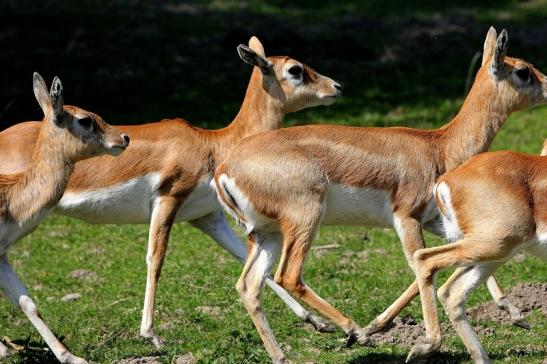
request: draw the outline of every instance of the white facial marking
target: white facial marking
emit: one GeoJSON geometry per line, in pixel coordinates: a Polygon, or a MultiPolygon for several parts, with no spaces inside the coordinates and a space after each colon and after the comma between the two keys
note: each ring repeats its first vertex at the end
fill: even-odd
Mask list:
{"type": "Polygon", "coordinates": [[[369,188],[360,188],[334,183],[330,185],[328,193],[326,197],[326,204],[324,213],[322,223],[328,225],[367,225],[383,227],[389,227],[393,226],[393,216],[391,196],[389,192],[381,190],[369,188]]]}

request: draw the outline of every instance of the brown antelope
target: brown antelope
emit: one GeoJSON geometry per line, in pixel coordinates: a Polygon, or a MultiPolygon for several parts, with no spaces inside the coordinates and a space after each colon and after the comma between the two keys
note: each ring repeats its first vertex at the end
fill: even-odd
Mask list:
{"type": "Polygon", "coordinates": [[[420,291],[427,337],[417,342],[409,354],[407,361],[427,355],[441,346],[441,332],[436,309],[434,286],[434,277],[437,272],[448,267],[458,268],[438,291],[438,296],[455,329],[476,363],[490,363],[489,359],[467,319],[465,308],[466,299],[488,276],[520,250],[524,250],[547,261],[547,157],[505,151],[481,154],[440,177],[434,189],[434,195],[441,214],[445,233],[450,244],[416,251],[414,255],[414,264],[420,291]]]}
{"type": "MultiPolygon", "coordinates": [[[[33,150],[29,150],[29,160],[24,171],[12,174],[0,174],[0,285],[8,299],[22,310],[51,349],[56,358],[63,363],[87,363],[83,359],[75,356],[57,339],[42,319],[34,302],[30,297],[25,286],[13,270],[8,261],[7,253],[13,244],[32,231],[60,200],[76,161],[103,154],[117,155],[127,148],[129,141],[129,137],[107,124],[97,115],[73,106],[64,105],[62,84],[58,78],[54,79],[49,94],[45,83],[39,74],[34,73],[34,94],[45,115],[44,120],[40,123],[33,150]]],[[[0,357],[8,355],[8,349],[0,342],[0,357]]],[[[16,138],[9,143],[20,143],[16,138]]]]}
{"type": "MultiPolygon", "coordinates": [[[[290,57],[266,57],[263,46],[255,36],[249,40],[249,47],[241,44],[237,49],[242,60],[254,67],[241,109],[231,124],[221,130],[206,130],[195,127],[180,119],[133,126],[120,126],[121,130],[130,135],[132,142],[127,152],[117,158],[103,157],[77,163],[63,196],[55,212],[93,223],[125,224],[150,223],[147,262],[148,272],[140,334],[158,346],[162,346],[162,340],[153,330],[154,297],[167,247],[170,230],[174,222],[186,221],[207,234],[242,262],[246,259],[245,245],[230,228],[210,184],[214,170],[230,150],[248,136],[280,127],[285,114],[309,107],[332,104],[341,93],[341,86],[333,80],[318,73],[306,65],[290,57]]],[[[0,133],[0,155],[9,155],[11,160],[4,168],[18,170],[29,163],[27,156],[35,142],[39,127],[38,123],[22,123],[0,133]],[[1,141],[16,137],[26,138],[24,143],[6,145],[1,141]]],[[[267,283],[289,306],[302,319],[312,323],[320,330],[329,330],[330,324],[306,310],[285,291],[271,280],[267,283]]]]}
{"type": "MultiPolygon", "coordinates": [[[[422,226],[431,226],[438,214],[431,192],[437,177],[479,153],[487,150],[499,128],[513,111],[547,102],[547,78],[526,61],[505,56],[509,37],[504,29],[496,41],[496,32],[492,27],[487,34],[482,64],[473,86],[458,115],[448,124],[437,130],[426,131],[407,128],[375,128],[316,125],[280,129],[248,138],[226,158],[215,173],[214,183],[221,203],[245,228],[249,238],[250,253],[236,287],[272,359],[276,362],[286,362],[285,357],[271,331],[261,307],[260,296],[264,281],[281,249],[281,256],[274,279],[294,296],[318,311],[342,328],[352,340],[365,344],[371,332],[376,331],[392,319],[419,292],[416,281],[386,314],[366,329],[360,329],[356,323],[322,299],[302,281],[303,263],[320,224],[362,224],[395,228],[400,239],[409,265],[413,267],[412,255],[423,246],[422,226]]],[[[493,291],[494,298],[501,298],[493,291]]]]}

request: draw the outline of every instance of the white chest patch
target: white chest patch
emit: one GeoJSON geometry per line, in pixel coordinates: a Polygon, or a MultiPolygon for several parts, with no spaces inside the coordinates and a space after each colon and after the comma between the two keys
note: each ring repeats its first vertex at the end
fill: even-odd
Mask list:
{"type": "Polygon", "coordinates": [[[91,223],[129,224],[142,223],[148,223],[150,219],[151,209],[152,203],[155,197],[161,176],[157,173],[152,173],[147,175],[129,180],[114,186],[90,191],[80,192],[68,192],[64,194],[61,200],[56,208],[55,212],[82,220],[91,223]]]}
{"type": "Polygon", "coordinates": [[[36,214],[33,218],[26,221],[20,224],[13,222],[8,223],[4,222],[0,223],[0,256],[5,254],[8,250],[14,243],[33,231],[46,216],[50,213],[51,209],[43,209],[40,213],[36,214]]]}
{"type": "Polygon", "coordinates": [[[393,222],[392,200],[389,192],[381,190],[368,188],[359,188],[337,184],[331,184],[326,199],[325,208],[322,223],[328,225],[366,225],[382,227],[393,227],[393,222]]]}
{"type": "Polygon", "coordinates": [[[212,177],[205,179],[199,183],[185,200],[183,204],[179,209],[176,216],[176,221],[189,221],[204,216],[213,212],[221,210],[221,207],[219,203],[214,190],[211,186],[212,177]]]}

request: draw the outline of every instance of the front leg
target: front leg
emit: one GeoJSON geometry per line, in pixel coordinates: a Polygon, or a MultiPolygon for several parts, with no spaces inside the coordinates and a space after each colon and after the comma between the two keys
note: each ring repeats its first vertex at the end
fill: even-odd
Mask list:
{"type": "Polygon", "coordinates": [[[3,255],[0,259],[0,285],[8,298],[13,304],[18,306],[25,314],[30,321],[40,334],[55,356],[61,363],[74,364],[86,364],[87,361],[70,353],[66,347],[57,339],[42,319],[35,304],[28,294],[26,287],[13,270],[8,261],[7,256],[3,255]]]}
{"type": "Polygon", "coordinates": [[[155,202],[152,211],[149,234],[148,248],[146,260],[147,266],[147,277],[142,320],[141,322],[140,335],[145,338],[150,340],[158,348],[164,347],[164,340],[153,331],[153,322],[154,306],[156,291],[163,263],[166,253],[170,232],[180,203],[177,199],[171,196],[164,196],[158,198],[155,202]]]}
{"type": "MultiPolygon", "coordinates": [[[[242,263],[246,262],[247,254],[247,250],[245,245],[234,232],[229,225],[223,213],[219,211],[189,222],[194,226],[213,238],[217,243],[231,254],[242,263]]],[[[302,321],[307,322],[313,325],[318,332],[331,332],[335,331],[335,327],[326,320],[308,311],[284,289],[268,276],[265,282],[283,301],[302,321]]]]}
{"type": "MultiPolygon", "coordinates": [[[[413,253],[425,246],[420,221],[404,213],[394,213],[394,226],[402,244],[405,257],[410,267],[414,272],[414,266],[413,253]]],[[[368,343],[366,337],[385,328],[399,313],[403,309],[419,294],[418,281],[414,280],[404,293],[381,314],[377,317],[365,328],[361,334],[362,340],[358,341],[362,344],[368,343]]]]}

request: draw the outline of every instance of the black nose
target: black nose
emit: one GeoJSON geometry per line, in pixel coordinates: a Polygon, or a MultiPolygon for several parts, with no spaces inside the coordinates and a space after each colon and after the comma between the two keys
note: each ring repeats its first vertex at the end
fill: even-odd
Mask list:
{"type": "Polygon", "coordinates": [[[125,134],[124,133],[123,138],[127,145],[128,143],[129,145],[130,140],[129,136],[125,134]]]}
{"type": "Polygon", "coordinates": [[[342,91],[343,87],[342,85],[338,83],[334,83],[334,86],[338,91],[342,91]]]}

